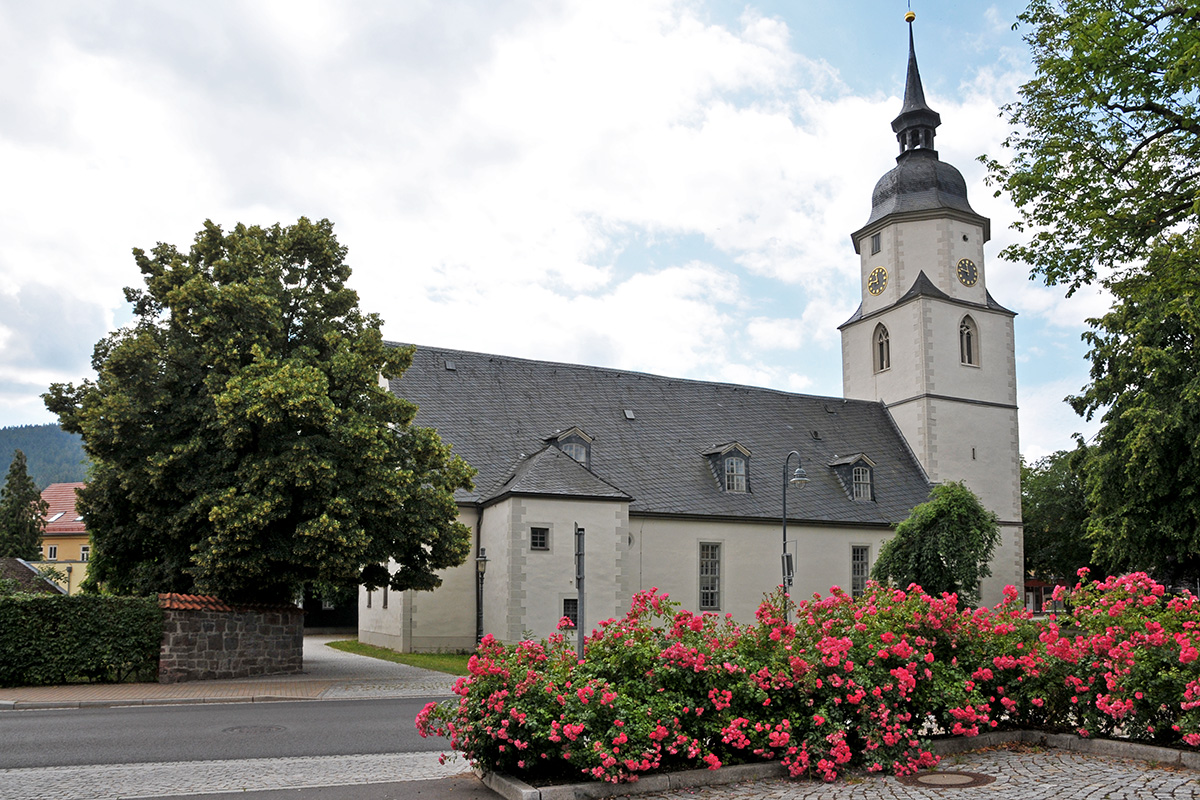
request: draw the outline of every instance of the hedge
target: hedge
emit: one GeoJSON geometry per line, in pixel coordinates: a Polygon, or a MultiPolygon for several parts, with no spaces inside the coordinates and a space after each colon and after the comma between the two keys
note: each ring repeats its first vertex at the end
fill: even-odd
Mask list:
{"type": "Polygon", "coordinates": [[[0,598],[0,686],[49,685],[80,681],[119,682],[130,680],[152,680],[156,675],[162,632],[162,613],[155,598],[116,597],[88,595],[67,596],[57,595],[36,596],[19,595],[0,598]]]}

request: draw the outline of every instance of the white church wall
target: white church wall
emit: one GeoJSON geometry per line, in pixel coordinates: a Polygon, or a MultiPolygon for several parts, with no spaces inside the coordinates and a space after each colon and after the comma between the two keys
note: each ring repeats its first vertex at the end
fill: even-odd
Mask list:
{"type": "MultiPolygon", "coordinates": [[[[405,652],[456,652],[473,650],[475,645],[475,565],[472,557],[465,564],[438,572],[443,582],[441,587],[431,592],[406,591],[402,592],[388,591],[386,606],[384,602],[385,591],[379,588],[370,593],[370,607],[367,603],[368,592],[360,586],[359,599],[359,641],[405,652]]],[[[460,507],[459,520],[474,532],[476,518],[474,507],[460,507]]]]}
{"type": "MultiPolygon", "coordinates": [[[[721,544],[721,613],[731,613],[738,622],[751,623],[764,596],[781,583],[782,528],[780,522],[733,522],[634,516],[631,520],[638,589],[659,588],[694,613],[700,610],[700,543],[721,544]]],[[[816,593],[827,594],[833,584],[850,591],[852,545],[869,546],[872,565],[881,544],[893,535],[891,530],[829,526],[802,526],[791,524],[787,529],[796,572],[791,596],[801,601],[816,593]]],[[[796,507],[803,508],[803,490],[788,498],[796,507]]]]}
{"type": "Polygon", "coordinates": [[[514,642],[526,637],[542,638],[555,631],[564,611],[564,601],[579,597],[575,584],[574,533],[576,525],[585,529],[585,583],[584,624],[590,629],[600,621],[625,613],[631,595],[623,580],[624,552],[628,550],[628,515],[626,502],[527,497],[509,498],[484,510],[483,540],[489,559],[485,588],[484,630],[505,641],[514,642]],[[531,528],[547,530],[547,549],[531,548],[531,528]],[[493,547],[499,557],[493,562],[493,547]]]}

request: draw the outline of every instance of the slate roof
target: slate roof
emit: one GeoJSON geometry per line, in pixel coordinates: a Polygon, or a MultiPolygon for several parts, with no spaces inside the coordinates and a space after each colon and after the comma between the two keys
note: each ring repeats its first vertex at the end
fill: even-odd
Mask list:
{"type": "Polygon", "coordinates": [[[931,485],[881,403],[795,394],[754,387],[679,379],[611,369],[531,360],[418,345],[411,368],[389,388],[419,405],[416,424],[437,428],[443,440],[478,471],[474,491],[458,493],[460,503],[487,502],[509,493],[601,495],[615,490],[631,497],[629,513],[776,520],[781,514],[784,459],[790,450],[798,450],[811,482],[805,488],[789,490],[789,517],[798,520],[864,525],[894,525],[927,498],[931,485]],[[721,443],[737,442],[753,454],[749,459],[749,493],[725,493],[705,453],[721,443]],[[875,462],[876,502],[853,501],[828,465],[840,456],[863,452],[875,462]],[[591,434],[590,479],[546,448],[546,439],[575,425],[591,434]]]}
{"type": "Polygon", "coordinates": [[[41,498],[47,502],[48,508],[45,519],[51,520],[61,513],[57,520],[47,523],[45,527],[45,535],[51,536],[60,535],[86,535],[86,528],[76,508],[76,491],[87,484],[80,482],[50,484],[41,493],[41,498]]]}
{"type": "MultiPolygon", "coordinates": [[[[985,290],[986,302],[981,304],[954,298],[939,288],[927,277],[926,273],[922,270],[918,275],[912,286],[898,299],[892,305],[872,311],[872,316],[882,313],[887,310],[903,304],[919,297],[930,297],[966,307],[983,308],[1016,317],[1016,313],[996,302],[989,292],[985,290]]],[[[861,302],[853,315],[845,322],[839,326],[839,330],[850,324],[863,319],[861,302]]]]}
{"type": "Polygon", "coordinates": [[[39,571],[28,562],[22,559],[11,557],[0,557],[0,577],[15,580],[24,592],[36,594],[67,594],[66,590],[41,575],[39,571]]]}
{"type": "Polygon", "coordinates": [[[555,496],[559,495],[585,498],[631,500],[629,495],[603,480],[557,447],[548,446],[535,455],[519,460],[507,479],[500,484],[486,500],[496,500],[511,494],[555,496]]]}

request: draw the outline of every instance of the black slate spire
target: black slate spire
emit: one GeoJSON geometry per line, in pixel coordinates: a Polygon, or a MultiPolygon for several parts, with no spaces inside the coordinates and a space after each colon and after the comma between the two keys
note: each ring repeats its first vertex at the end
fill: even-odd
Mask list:
{"type": "Polygon", "coordinates": [[[909,19],[909,57],[904,102],[901,112],[891,124],[900,145],[900,157],[917,150],[936,153],[933,149],[935,130],[940,124],[940,115],[929,107],[926,103],[916,58],[911,19],[909,19]]]}

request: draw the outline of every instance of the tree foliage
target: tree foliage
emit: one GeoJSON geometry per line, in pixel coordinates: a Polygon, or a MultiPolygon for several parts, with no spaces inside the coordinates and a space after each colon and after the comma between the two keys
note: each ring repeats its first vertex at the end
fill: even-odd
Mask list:
{"type": "Polygon", "coordinates": [[[1167,232],[1195,233],[1200,217],[1200,4],[1167,0],[1032,0],[1016,27],[1026,26],[1036,76],[1020,88],[1020,100],[1005,107],[1006,118],[1017,128],[1003,144],[1013,152],[1010,163],[985,158],[993,181],[1013,200],[1023,217],[1016,227],[1031,232],[1030,241],[1009,246],[1001,256],[1027,264],[1050,285],[1065,284],[1068,296],[1081,286],[1143,260],[1147,243],[1167,232]]]}
{"type": "Polygon", "coordinates": [[[20,450],[16,450],[8,471],[4,485],[0,492],[0,557],[14,557],[29,560],[39,560],[41,542],[44,530],[47,505],[27,471],[25,454],[20,450]]]}
{"type": "Polygon", "coordinates": [[[379,376],[398,377],[411,362],[412,350],[384,345],[379,317],[360,312],[356,293],[344,285],[351,273],[330,222],[301,219],[292,226],[222,228],[207,221],[187,253],[162,243],[149,252],[133,250],[146,288],[125,290],[137,319],[97,344],[93,359],[97,380],[51,387],[45,401],[68,431],[81,433],[92,465],[89,483],[78,495],[94,543],[89,576],[119,592],[198,591],[232,600],[277,602],[294,600],[306,585],[341,586],[389,583],[394,589],[433,589],[440,583],[435,571],[461,563],[469,550],[469,531],[458,522],[453,491],[470,485],[471,470],[432,431],[411,425],[417,408],[380,387],[379,376]],[[391,558],[400,566],[390,577],[381,565],[391,558]]]}
{"type": "Polygon", "coordinates": [[[1080,567],[1089,567],[1094,572],[1100,572],[1092,558],[1092,545],[1086,536],[1089,517],[1084,486],[1077,468],[1079,458],[1086,455],[1086,449],[1073,452],[1058,451],[1029,465],[1021,461],[1021,486],[1024,535],[1024,560],[1026,572],[1041,580],[1073,579],[1080,567]]]}
{"type": "Polygon", "coordinates": [[[0,454],[19,449],[26,455],[28,473],[40,490],[53,483],[82,482],[86,480],[87,463],[80,435],[63,432],[56,422],[40,425],[25,425],[0,428],[0,454]]]}
{"type": "Polygon", "coordinates": [[[1119,300],[1105,317],[1089,320],[1094,329],[1083,336],[1091,348],[1090,383],[1081,394],[1068,399],[1076,411],[1088,418],[1099,412],[1104,423],[1083,464],[1090,518],[1089,533],[1101,561],[1120,570],[1145,570],[1165,581],[1200,576],[1200,233],[1170,237],[1152,251],[1145,267],[1113,283],[1119,300]]]}
{"type": "Polygon", "coordinates": [[[958,594],[960,602],[970,605],[978,604],[981,579],[991,574],[989,562],[1000,537],[997,516],[983,507],[974,493],[958,481],[935,486],[928,501],[914,508],[909,518],[899,524],[894,537],[883,545],[872,571],[874,580],[905,586],[915,582],[934,597],[946,592],[958,594]]]}

